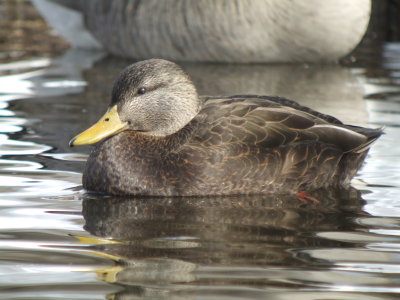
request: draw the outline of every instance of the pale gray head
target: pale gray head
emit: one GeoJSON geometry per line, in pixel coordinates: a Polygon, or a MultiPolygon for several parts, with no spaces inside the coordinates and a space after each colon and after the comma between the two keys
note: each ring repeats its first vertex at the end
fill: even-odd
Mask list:
{"type": "Polygon", "coordinates": [[[140,131],[147,135],[160,136],[164,136],[172,134],[182,128],[196,116],[200,109],[200,103],[196,89],[188,76],[179,66],[172,62],[160,59],[151,59],[138,62],[129,66],[121,72],[114,85],[112,92],[112,99],[110,107],[116,106],[120,120],[128,124],[128,130],[140,131]]]}

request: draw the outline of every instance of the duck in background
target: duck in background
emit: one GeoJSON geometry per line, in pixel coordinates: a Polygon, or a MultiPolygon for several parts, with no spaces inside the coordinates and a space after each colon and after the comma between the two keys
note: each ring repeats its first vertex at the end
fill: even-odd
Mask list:
{"type": "Polygon", "coordinates": [[[366,30],[370,18],[371,0],[316,0],[300,1],[278,0],[251,0],[225,1],[203,0],[190,1],[184,0],[132,0],[124,1],[102,0],[79,1],[75,0],[31,0],[50,23],[74,46],[93,48],[103,47],[107,52],[123,57],[137,59],[145,59],[157,57],[179,61],[197,61],[242,63],[257,62],[261,63],[282,62],[308,62],[335,61],[349,53],[361,40],[366,30]],[[75,19],[70,16],[73,11],[75,15],[75,19]],[[67,20],[71,26],[65,26],[67,20]],[[67,14],[62,14],[63,8],[67,14]]]}

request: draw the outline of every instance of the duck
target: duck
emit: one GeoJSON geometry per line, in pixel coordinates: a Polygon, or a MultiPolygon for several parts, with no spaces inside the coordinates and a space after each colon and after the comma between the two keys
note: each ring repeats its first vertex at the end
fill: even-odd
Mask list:
{"type": "Polygon", "coordinates": [[[65,0],[33,0],[34,4],[48,22],[73,46],[87,48],[102,48],[109,53],[120,57],[138,60],[158,57],[175,61],[244,63],[255,62],[306,62],[335,61],[348,54],[359,44],[367,29],[371,15],[371,0],[313,0],[303,1],[281,0],[248,0],[226,1],[201,0],[193,1],[170,0],[166,1],[150,0],[127,0],[123,1],[105,0],[87,1],[65,0]]]}
{"type": "Polygon", "coordinates": [[[320,189],[334,187],[348,187],[352,178],[360,168],[371,145],[382,135],[382,128],[373,129],[344,124],[335,117],[321,113],[283,97],[258,95],[199,96],[193,83],[185,71],[175,63],[162,59],[148,59],[128,66],[118,76],[112,89],[109,107],[103,116],[93,126],[79,134],[70,141],[70,146],[94,145],[83,172],[82,186],[86,191],[119,196],[202,196],[301,193],[307,193],[320,189]]]}

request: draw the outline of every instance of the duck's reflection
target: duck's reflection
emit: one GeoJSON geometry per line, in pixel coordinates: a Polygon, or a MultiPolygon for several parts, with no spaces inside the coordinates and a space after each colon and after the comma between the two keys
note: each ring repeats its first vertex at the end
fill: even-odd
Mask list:
{"type": "Polygon", "coordinates": [[[353,218],[360,215],[363,202],[359,191],[352,189],[347,190],[321,190],[312,194],[321,202],[317,204],[304,203],[294,196],[270,196],[266,195],[207,198],[111,198],[88,196],[83,200],[83,215],[86,221],[85,229],[100,241],[92,250],[99,255],[108,257],[116,261],[116,266],[99,271],[102,280],[127,286],[160,285],[198,281],[198,269],[217,268],[290,267],[311,266],[310,261],[296,255],[296,249],[303,249],[313,247],[352,247],[352,244],[317,237],[316,232],[343,230],[362,230],[360,226],[353,222],[353,218]],[[103,237],[112,238],[113,242],[101,243],[103,237]]]}

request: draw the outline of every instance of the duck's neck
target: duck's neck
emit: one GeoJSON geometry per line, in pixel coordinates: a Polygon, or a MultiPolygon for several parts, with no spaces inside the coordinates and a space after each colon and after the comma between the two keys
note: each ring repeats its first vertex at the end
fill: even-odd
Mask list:
{"type": "Polygon", "coordinates": [[[147,135],[143,133],[134,131],[125,131],[118,134],[103,142],[101,146],[110,149],[110,151],[120,151],[132,153],[136,155],[143,156],[164,155],[179,148],[183,144],[187,141],[196,126],[195,122],[191,122],[178,131],[170,135],[164,136],[155,136],[147,135]]]}

